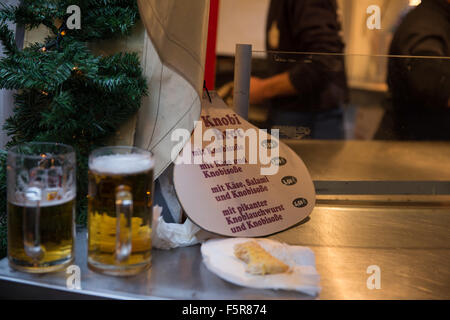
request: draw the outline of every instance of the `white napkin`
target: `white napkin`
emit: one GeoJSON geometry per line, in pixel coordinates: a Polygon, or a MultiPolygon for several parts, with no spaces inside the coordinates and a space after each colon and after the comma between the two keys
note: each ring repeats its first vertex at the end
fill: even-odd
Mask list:
{"type": "Polygon", "coordinates": [[[305,247],[295,246],[291,246],[273,240],[263,239],[233,238],[235,239],[217,239],[209,240],[201,245],[201,250],[204,263],[209,270],[225,280],[238,285],[247,287],[265,289],[277,289],[292,290],[302,292],[315,297],[321,290],[319,285],[320,277],[316,270],[315,263],[315,256],[312,250],[305,247]],[[239,243],[245,242],[250,240],[255,240],[267,251],[272,255],[290,266],[292,272],[279,274],[267,275],[253,275],[245,272],[246,264],[234,256],[234,246],[239,243]]]}
{"type": "Polygon", "coordinates": [[[159,206],[154,206],[153,213],[152,236],[152,247],[160,249],[167,250],[179,247],[186,247],[195,245],[206,239],[213,237],[213,235],[206,232],[193,223],[188,218],[183,224],[173,223],[166,223],[161,214],[163,209],[159,206]]]}

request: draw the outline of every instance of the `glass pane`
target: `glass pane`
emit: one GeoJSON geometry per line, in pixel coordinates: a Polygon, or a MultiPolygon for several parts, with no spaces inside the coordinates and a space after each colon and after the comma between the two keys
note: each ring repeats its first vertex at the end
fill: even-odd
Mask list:
{"type": "Polygon", "coordinates": [[[450,88],[447,88],[446,73],[450,68],[450,58],[428,57],[407,57],[403,56],[324,54],[270,52],[254,52],[253,61],[253,75],[263,80],[286,73],[297,92],[281,95],[252,104],[250,108],[250,121],[263,128],[278,128],[283,139],[356,140],[430,141],[450,141],[450,110],[449,106],[450,88]]]}
{"type": "Polygon", "coordinates": [[[216,90],[231,107],[233,101],[234,43],[248,43],[253,45],[251,102],[248,120],[259,127],[280,129],[280,135],[303,159],[310,170],[320,198],[357,199],[380,195],[381,201],[441,201],[450,203],[450,58],[448,39],[448,15],[450,4],[443,0],[354,0],[318,1],[301,7],[305,2],[243,0],[231,1],[221,5],[221,17],[219,23],[216,90]]]}

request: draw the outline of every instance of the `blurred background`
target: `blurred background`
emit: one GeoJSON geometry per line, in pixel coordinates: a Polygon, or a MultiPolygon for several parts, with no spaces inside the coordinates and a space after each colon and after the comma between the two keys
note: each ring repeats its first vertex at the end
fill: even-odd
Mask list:
{"type": "MultiPolygon", "coordinates": [[[[423,5],[420,0],[337,0],[336,16],[341,28],[339,34],[345,46],[341,52],[314,50],[317,54],[301,53],[296,50],[285,52],[267,47],[266,41],[273,30],[267,25],[270,0],[221,0],[219,8],[215,89],[231,104],[232,85],[234,69],[234,52],[236,43],[253,44],[252,75],[261,78],[267,78],[274,74],[269,70],[278,64],[299,65],[325,59],[318,54],[329,55],[331,60],[333,54],[342,55],[344,59],[348,90],[348,96],[342,103],[344,135],[329,138],[332,139],[374,140],[448,140],[448,133],[441,134],[449,120],[449,106],[438,106],[431,96],[415,98],[414,101],[423,101],[406,115],[399,111],[391,91],[396,90],[398,94],[408,95],[421,90],[422,85],[416,90],[414,86],[405,87],[395,86],[395,81],[402,83],[412,81],[408,77],[416,71],[420,75],[419,69],[424,69],[426,63],[430,74],[433,69],[450,71],[450,61],[447,52],[438,57],[432,52],[426,52],[418,57],[406,56],[396,57],[391,71],[396,74],[392,89],[388,86],[388,72],[390,47],[396,33],[404,18],[419,5],[423,5]],[[371,18],[373,11],[368,14],[368,8],[375,5],[379,8],[380,28],[368,28],[368,21],[376,23],[376,18],[371,18]],[[432,122],[437,118],[441,118],[439,125],[432,122]],[[439,130],[437,134],[429,132],[439,130]],[[397,65],[404,65],[403,69],[397,65]]],[[[257,104],[253,103],[250,109],[249,120],[256,125],[265,128],[274,126],[271,109],[277,108],[277,102],[264,101],[257,104]]],[[[314,138],[308,125],[300,123],[288,126],[280,125],[280,129],[285,138],[295,139],[314,138]]],[[[447,0],[423,0],[437,2],[436,6],[442,5],[442,11],[448,22],[448,8],[450,4],[447,0]]],[[[448,73],[442,73],[435,77],[446,77],[445,85],[439,89],[450,96],[448,73]]],[[[287,20],[305,19],[287,14],[287,20]]],[[[409,109],[408,102],[401,102],[403,109],[409,109]]],[[[428,19],[430,24],[432,15],[426,15],[423,20],[428,19]]],[[[449,30],[443,30],[444,34],[448,36],[449,30]]],[[[291,68],[280,66],[280,70],[291,68]]],[[[291,25],[291,30],[295,29],[296,25],[291,25]]],[[[423,94],[436,95],[432,92],[423,94]]],[[[328,1],[318,1],[324,3],[328,1]]]]}

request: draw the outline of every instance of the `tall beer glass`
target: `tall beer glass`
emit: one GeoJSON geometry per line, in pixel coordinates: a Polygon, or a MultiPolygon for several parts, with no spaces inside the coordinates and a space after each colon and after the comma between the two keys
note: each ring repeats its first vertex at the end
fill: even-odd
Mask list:
{"type": "Polygon", "coordinates": [[[76,158],[73,148],[67,145],[51,143],[29,143],[11,148],[8,153],[7,166],[8,229],[8,259],[11,267],[22,271],[34,273],[40,273],[53,271],[63,268],[72,262],[74,258],[74,245],[75,225],[74,221],[76,189],[76,158]]]}
{"type": "Polygon", "coordinates": [[[92,269],[106,274],[124,276],[136,274],[151,266],[151,238],[153,187],[153,176],[154,162],[151,154],[147,151],[132,147],[106,147],[94,151],[89,158],[89,197],[88,220],[88,266],[92,269]]]}

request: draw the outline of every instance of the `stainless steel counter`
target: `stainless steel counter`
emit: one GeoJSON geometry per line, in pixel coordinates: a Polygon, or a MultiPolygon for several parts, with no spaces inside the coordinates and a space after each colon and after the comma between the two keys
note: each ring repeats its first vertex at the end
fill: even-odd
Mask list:
{"type": "Polygon", "coordinates": [[[351,199],[356,200],[363,199],[367,200],[374,199],[386,202],[440,202],[450,206],[450,142],[404,142],[382,141],[328,141],[306,140],[286,140],[285,142],[302,158],[309,170],[314,181],[319,199],[335,199],[342,200],[351,199]]]}
{"type": "MultiPolygon", "coordinates": [[[[147,272],[132,278],[117,278],[96,274],[86,268],[86,233],[81,229],[78,234],[76,263],[81,269],[81,291],[66,290],[66,274],[62,272],[44,275],[32,275],[11,271],[5,259],[0,262],[0,297],[57,298],[88,298],[93,297],[135,299],[291,299],[450,299],[450,207],[446,205],[425,206],[404,204],[385,206],[346,202],[345,206],[335,201],[332,206],[317,205],[307,222],[271,237],[290,244],[308,246],[315,252],[318,272],[321,276],[322,293],[316,298],[293,292],[247,289],[225,282],[207,270],[201,261],[199,246],[168,251],[153,250],[153,267],[147,272]],[[369,276],[366,271],[370,265],[379,265],[381,272],[381,289],[368,290],[366,283],[369,276]]],[[[450,145],[446,143],[436,144],[386,143],[356,143],[292,142],[290,146],[300,154],[310,169],[313,179],[323,181],[387,181],[391,178],[403,181],[436,181],[444,184],[450,181],[450,145]]]]}
{"type": "Polygon", "coordinates": [[[445,181],[450,181],[450,142],[416,142],[370,141],[330,141],[308,140],[284,140],[302,158],[310,171],[313,180],[318,181],[445,181]]]}

